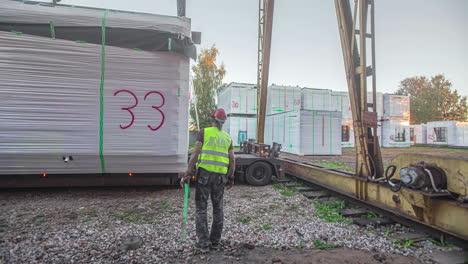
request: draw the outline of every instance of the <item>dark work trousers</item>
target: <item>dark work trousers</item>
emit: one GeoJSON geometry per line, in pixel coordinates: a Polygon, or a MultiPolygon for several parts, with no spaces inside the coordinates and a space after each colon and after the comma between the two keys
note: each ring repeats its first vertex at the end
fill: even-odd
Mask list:
{"type": "Polygon", "coordinates": [[[220,242],[223,226],[224,215],[223,210],[223,203],[224,187],[227,181],[227,175],[208,171],[199,167],[197,177],[197,183],[195,199],[196,207],[196,231],[199,246],[204,247],[208,247],[210,243],[215,244],[220,242]],[[207,205],[210,194],[213,208],[213,220],[210,234],[208,229],[207,214],[207,205]]]}

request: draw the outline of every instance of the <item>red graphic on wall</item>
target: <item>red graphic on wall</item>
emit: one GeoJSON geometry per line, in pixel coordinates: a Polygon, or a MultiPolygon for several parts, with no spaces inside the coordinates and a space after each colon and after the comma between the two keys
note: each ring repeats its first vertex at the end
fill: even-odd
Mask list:
{"type": "MultiPolygon", "coordinates": [[[[137,107],[137,106],[139,102],[137,96],[132,92],[128,90],[119,90],[114,93],[114,97],[120,93],[127,93],[131,95],[134,99],[135,101],[134,105],[133,105],[129,107],[122,107],[121,110],[127,111],[130,113],[131,117],[131,121],[126,125],[125,126],[121,124],[119,125],[121,129],[126,129],[130,127],[134,124],[135,119],[135,115],[132,110],[133,108],[137,107]]],[[[165,102],[165,98],[163,94],[157,91],[151,91],[146,94],[145,93],[144,100],[146,101],[149,95],[152,94],[157,94],[161,97],[162,101],[160,105],[158,106],[151,106],[152,108],[157,110],[161,115],[162,119],[158,125],[154,128],[150,125],[148,125],[148,128],[153,131],[155,131],[161,128],[165,121],[165,114],[160,108],[164,106],[165,102]]]]}
{"type": "Polygon", "coordinates": [[[155,128],[154,128],[149,125],[148,126],[152,131],[156,131],[157,130],[163,125],[165,120],[165,116],[163,112],[160,108],[163,106],[164,106],[165,100],[165,98],[162,93],[155,91],[150,91],[145,95],[144,100],[146,100],[149,95],[155,93],[153,94],[158,94],[162,98],[162,102],[160,106],[152,106],[152,107],[161,113],[162,119],[159,125],[155,128]]]}
{"type": "Polygon", "coordinates": [[[135,100],[135,104],[133,106],[129,107],[125,107],[121,108],[121,109],[129,112],[131,116],[131,122],[126,126],[122,126],[122,124],[120,124],[120,128],[122,129],[126,129],[132,126],[134,122],[135,118],[134,114],[131,109],[132,109],[138,105],[138,99],[134,93],[130,91],[126,90],[120,90],[116,92],[115,91],[114,96],[115,96],[122,92],[124,92],[128,93],[133,96],[135,100]]]}
{"type": "Polygon", "coordinates": [[[232,108],[238,108],[239,107],[239,103],[235,101],[232,101],[232,108]]]}

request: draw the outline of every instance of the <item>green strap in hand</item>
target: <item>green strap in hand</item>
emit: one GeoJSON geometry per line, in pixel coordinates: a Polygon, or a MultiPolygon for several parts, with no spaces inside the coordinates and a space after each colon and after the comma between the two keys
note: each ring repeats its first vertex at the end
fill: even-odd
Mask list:
{"type": "Polygon", "coordinates": [[[187,217],[188,205],[190,194],[190,189],[189,184],[185,183],[184,186],[184,204],[183,213],[182,232],[182,242],[186,242],[187,230],[186,232],[187,217]]]}

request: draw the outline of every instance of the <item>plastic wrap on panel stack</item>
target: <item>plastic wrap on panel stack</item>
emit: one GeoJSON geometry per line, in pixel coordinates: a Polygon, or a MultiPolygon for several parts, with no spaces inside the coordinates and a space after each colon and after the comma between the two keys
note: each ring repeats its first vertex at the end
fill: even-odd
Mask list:
{"type": "Polygon", "coordinates": [[[282,144],[282,151],[302,155],[341,155],[341,112],[323,111],[299,110],[270,115],[266,117],[266,143],[277,142],[282,144]]]}
{"type": "Polygon", "coordinates": [[[382,121],[382,134],[381,138],[383,147],[409,147],[411,143],[410,140],[410,130],[409,123],[406,121],[394,120],[382,121]]]}
{"type": "Polygon", "coordinates": [[[232,82],[220,92],[218,96],[218,107],[224,109],[227,114],[240,114],[255,115],[257,112],[256,104],[257,106],[257,90],[255,84],[238,83],[232,82]]]}
{"type": "Polygon", "coordinates": [[[267,106],[266,111],[267,115],[273,114],[290,111],[299,110],[301,107],[301,87],[287,86],[271,85],[268,87],[267,106]]]}
{"type": "Polygon", "coordinates": [[[468,122],[457,122],[456,127],[456,135],[457,137],[455,146],[462,147],[468,147],[468,122]]]}
{"type": "Polygon", "coordinates": [[[410,103],[409,96],[398,95],[388,94],[383,94],[383,120],[402,120],[409,121],[410,117],[410,103]]]}
{"type": "Polygon", "coordinates": [[[227,120],[223,126],[223,130],[228,133],[231,137],[233,142],[233,146],[239,146],[241,141],[244,141],[250,139],[256,139],[256,131],[257,123],[256,117],[234,116],[229,116],[227,120]]]}
{"type": "MultiPolygon", "coordinates": [[[[301,100],[302,100],[301,105],[301,110],[309,110],[330,111],[335,111],[331,109],[332,107],[331,96],[332,92],[331,90],[323,89],[307,88],[303,88],[301,91],[302,95],[301,100]]],[[[342,111],[340,110],[334,110],[337,111],[342,111]]]]}
{"type": "Polygon", "coordinates": [[[427,144],[427,125],[425,124],[418,124],[414,125],[410,125],[410,140],[412,145],[423,144],[427,144]]]}
{"type": "Polygon", "coordinates": [[[350,101],[348,92],[336,91],[332,91],[331,94],[331,105],[330,110],[333,111],[338,111],[342,112],[342,115],[343,119],[352,119],[352,115],[351,110],[350,101]]]}
{"type": "Polygon", "coordinates": [[[190,20],[185,18],[111,11],[63,6],[44,6],[12,1],[0,1],[0,45],[1,49],[0,62],[1,95],[0,120],[0,174],[83,173],[174,173],[185,170],[187,161],[188,137],[188,96],[189,58],[194,56],[186,52],[194,47],[190,39],[190,20]]]}
{"type": "Polygon", "coordinates": [[[457,121],[436,121],[432,122],[427,122],[427,144],[436,145],[449,145],[453,146],[457,145],[457,121]]]}

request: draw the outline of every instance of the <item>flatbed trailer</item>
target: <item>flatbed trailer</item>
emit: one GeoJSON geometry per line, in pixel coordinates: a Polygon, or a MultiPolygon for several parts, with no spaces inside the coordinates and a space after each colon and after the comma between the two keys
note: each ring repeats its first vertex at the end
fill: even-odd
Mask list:
{"type": "Polygon", "coordinates": [[[275,143],[271,146],[267,144],[254,143],[251,141],[242,141],[240,151],[235,152],[236,166],[235,176],[237,181],[244,182],[256,186],[261,186],[269,184],[272,179],[283,179],[285,175],[283,168],[284,164],[283,160],[279,159],[278,158],[281,147],[281,145],[275,143]]]}

